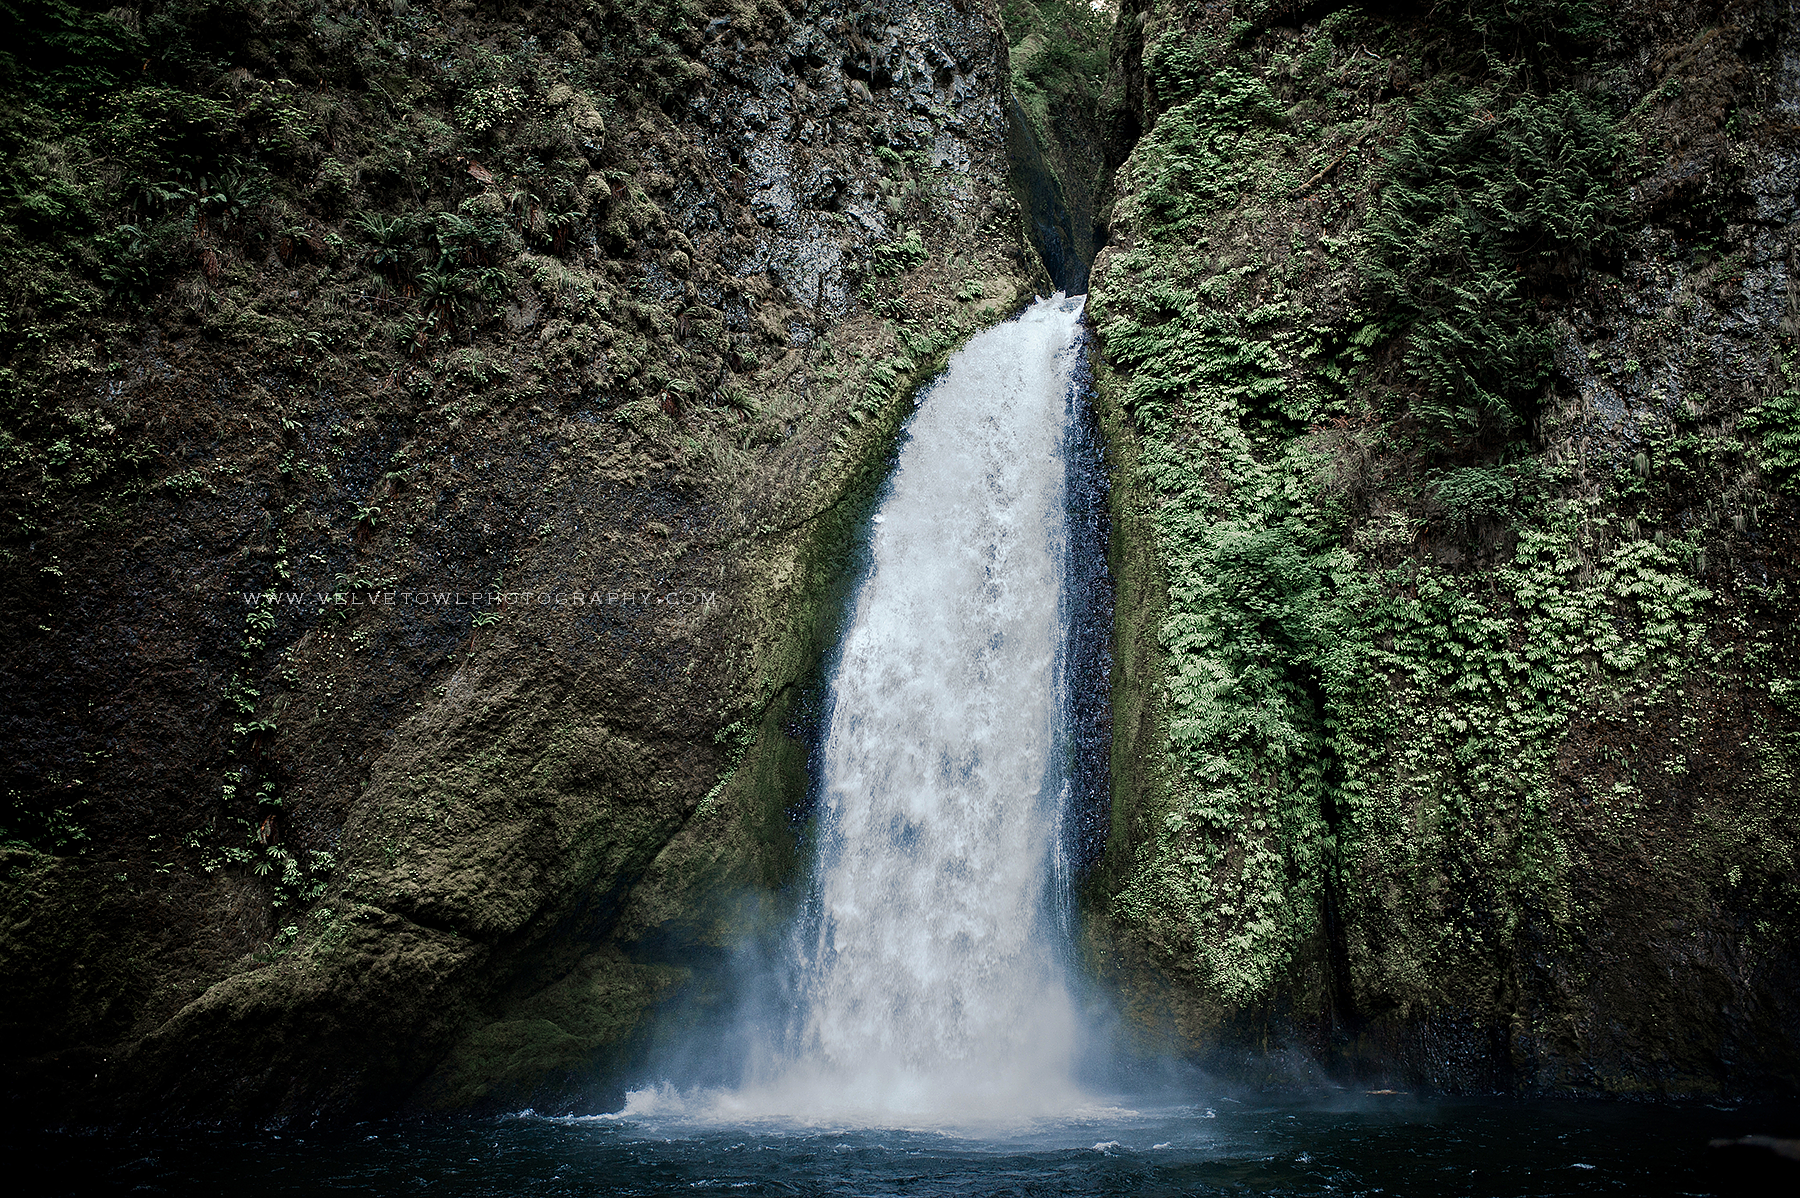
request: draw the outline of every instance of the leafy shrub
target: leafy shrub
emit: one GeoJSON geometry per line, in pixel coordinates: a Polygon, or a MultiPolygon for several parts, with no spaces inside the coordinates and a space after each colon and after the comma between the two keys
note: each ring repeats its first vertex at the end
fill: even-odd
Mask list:
{"type": "Polygon", "coordinates": [[[871,270],[875,275],[887,277],[895,276],[922,263],[928,254],[918,232],[910,232],[903,238],[876,246],[871,253],[871,270]]]}
{"type": "Polygon", "coordinates": [[[1536,462],[1532,461],[1520,466],[1467,467],[1440,472],[1431,483],[1432,489],[1454,523],[1466,524],[1477,516],[1494,517],[1509,514],[1528,493],[1541,474],[1536,462]]]}

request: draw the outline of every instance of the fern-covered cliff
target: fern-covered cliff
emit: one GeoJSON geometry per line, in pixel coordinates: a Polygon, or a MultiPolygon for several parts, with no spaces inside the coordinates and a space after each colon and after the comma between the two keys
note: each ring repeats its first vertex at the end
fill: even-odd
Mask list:
{"type": "Polygon", "coordinates": [[[1215,1062],[1277,1047],[1438,1086],[1639,1094],[1790,1092],[1800,1078],[1796,755],[1800,750],[1796,574],[1795,167],[1800,45],[1786,4],[1470,3],[1449,6],[1126,3],[1116,33],[1113,126],[1144,130],[1123,167],[1092,293],[1115,436],[1121,597],[1114,837],[1092,895],[1095,959],[1132,994],[1139,1016],[1215,1062]]]}

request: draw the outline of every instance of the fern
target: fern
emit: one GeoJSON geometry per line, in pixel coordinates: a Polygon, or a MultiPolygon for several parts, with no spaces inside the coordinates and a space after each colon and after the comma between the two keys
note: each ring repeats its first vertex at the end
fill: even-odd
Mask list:
{"type": "Polygon", "coordinates": [[[896,276],[922,263],[927,255],[927,251],[916,230],[898,240],[876,246],[872,251],[870,269],[873,274],[884,277],[896,276]]]}
{"type": "Polygon", "coordinates": [[[1460,22],[1482,39],[1484,49],[1490,54],[1497,52],[1523,58],[1566,58],[1604,39],[1607,32],[1609,14],[1590,0],[1463,0],[1460,22]]]}
{"type": "Polygon", "coordinates": [[[1759,464],[1764,471],[1774,476],[1784,487],[1800,491],[1800,391],[1790,390],[1764,402],[1749,412],[1739,426],[1741,432],[1748,433],[1759,438],[1762,451],[1759,464]]]}
{"type": "Polygon", "coordinates": [[[1405,328],[1404,366],[1417,388],[1414,413],[1452,433],[1510,432],[1524,420],[1550,372],[1550,333],[1535,322],[1529,303],[1533,283],[1581,272],[1590,253],[1614,237],[1622,208],[1612,179],[1620,148],[1610,120],[1581,95],[1565,90],[1542,100],[1526,95],[1503,104],[1498,86],[1472,90],[1445,87],[1424,98],[1414,110],[1406,133],[1387,155],[1391,177],[1368,227],[1370,252],[1363,263],[1365,280],[1378,300],[1405,328]]]}

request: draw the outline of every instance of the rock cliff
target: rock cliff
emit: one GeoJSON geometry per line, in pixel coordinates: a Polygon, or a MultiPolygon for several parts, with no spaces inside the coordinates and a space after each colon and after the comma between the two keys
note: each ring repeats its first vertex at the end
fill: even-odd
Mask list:
{"type": "Polygon", "coordinates": [[[7,283],[4,572],[7,793],[3,907],[7,1093],[42,1117],[277,1120],[550,1098],[607,1081],[642,1045],[645,1012],[780,901],[805,820],[808,705],[860,521],[915,382],[969,331],[1006,314],[1044,278],[1007,185],[1008,50],[997,12],[981,3],[536,4],[153,3],[107,13],[46,0],[26,4],[32,41],[7,60],[7,283]]]}
{"type": "Polygon", "coordinates": [[[1117,977],[1141,1023],[1203,1059],[1282,1077],[1293,1058],[1448,1089],[1633,1095],[1792,1093],[1799,1078],[1796,824],[1800,646],[1796,641],[1795,160],[1796,15],[1785,3],[1334,5],[1127,2],[1119,18],[1109,128],[1140,132],[1114,181],[1111,233],[1091,283],[1116,457],[1120,600],[1113,840],[1090,894],[1096,967],[1117,977]]]}
{"type": "Polygon", "coordinates": [[[6,763],[0,893],[4,1094],[33,1121],[304,1121],[386,1112],[608,1102],[672,1004],[704,1011],[730,947],[787,915],[805,839],[820,678],[867,514],[913,390],[962,339],[1039,290],[1089,283],[1110,464],[1116,609],[1111,836],[1084,885],[1084,954],[1147,1050],[1277,1081],[1317,1070],[1454,1090],[1659,1096],[1791,1094],[1800,1082],[1796,498],[1800,488],[1800,384],[1793,376],[1800,43],[1788,0],[1337,4],[928,0],[536,3],[148,0],[135,7],[27,0],[0,66],[0,257],[0,595],[6,763]]]}

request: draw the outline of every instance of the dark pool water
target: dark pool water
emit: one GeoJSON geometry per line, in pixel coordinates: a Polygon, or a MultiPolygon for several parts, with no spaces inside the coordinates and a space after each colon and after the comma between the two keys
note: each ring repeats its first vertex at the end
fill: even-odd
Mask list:
{"type": "Polygon", "coordinates": [[[1423,1102],[1404,1096],[1358,1096],[1322,1102],[1217,1099],[1179,1105],[1099,1108],[1080,1118],[962,1132],[755,1125],[709,1126],[676,1120],[542,1117],[528,1113],[475,1121],[371,1124],[332,1133],[198,1134],[169,1138],[55,1134],[6,1137],[13,1181],[29,1176],[28,1192],[47,1194],[130,1193],[284,1195],[347,1193],[477,1195],[1380,1195],[1399,1196],[1706,1195],[1750,1192],[1721,1170],[1709,1138],[1794,1133],[1794,1112],[1571,1103],[1423,1102]]]}

